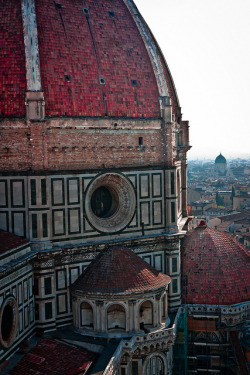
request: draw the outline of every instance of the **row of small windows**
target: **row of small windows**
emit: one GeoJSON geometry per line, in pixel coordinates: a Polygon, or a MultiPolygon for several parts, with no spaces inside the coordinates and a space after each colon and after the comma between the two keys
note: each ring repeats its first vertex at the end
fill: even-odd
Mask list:
{"type": "MultiPolygon", "coordinates": [[[[68,83],[72,82],[72,78],[71,75],[67,74],[65,74],[64,77],[64,81],[68,83]]],[[[99,82],[101,85],[105,85],[106,83],[106,81],[104,77],[99,77],[99,82]]],[[[137,80],[135,79],[131,79],[131,84],[133,87],[137,87],[137,80]]]]}

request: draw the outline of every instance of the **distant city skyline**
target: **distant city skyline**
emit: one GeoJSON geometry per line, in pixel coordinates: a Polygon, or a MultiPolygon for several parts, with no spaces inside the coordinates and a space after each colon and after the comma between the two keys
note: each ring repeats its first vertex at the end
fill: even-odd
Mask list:
{"type": "Polygon", "coordinates": [[[188,159],[204,158],[215,158],[220,152],[227,158],[250,158],[249,140],[250,136],[248,115],[250,78],[250,44],[248,40],[250,33],[250,4],[249,0],[240,0],[236,2],[232,0],[155,0],[153,4],[150,0],[135,0],[136,4],[155,36],[163,52],[175,83],[183,114],[183,120],[190,120],[190,143],[192,147],[188,154],[188,159]]]}

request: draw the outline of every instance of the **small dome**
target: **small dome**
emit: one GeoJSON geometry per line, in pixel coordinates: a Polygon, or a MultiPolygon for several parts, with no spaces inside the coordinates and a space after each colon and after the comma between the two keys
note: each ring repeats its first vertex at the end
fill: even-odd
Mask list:
{"type": "Polygon", "coordinates": [[[227,162],[226,163],[226,158],[220,153],[221,154],[217,156],[215,160],[216,165],[217,163],[221,163],[226,164],[227,162]]]}
{"type": "Polygon", "coordinates": [[[167,286],[171,280],[169,276],[158,271],[143,260],[129,249],[124,247],[113,247],[104,250],[95,259],[84,271],[72,286],[72,290],[93,294],[98,293],[113,294],[137,292],[145,291],[167,286]]]}
{"type": "Polygon", "coordinates": [[[182,246],[182,298],[184,303],[191,304],[229,305],[243,302],[249,300],[250,296],[249,290],[250,280],[250,268],[249,255],[244,247],[228,234],[223,233],[208,227],[203,221],[197,228],[187,233],[182,246]]]}

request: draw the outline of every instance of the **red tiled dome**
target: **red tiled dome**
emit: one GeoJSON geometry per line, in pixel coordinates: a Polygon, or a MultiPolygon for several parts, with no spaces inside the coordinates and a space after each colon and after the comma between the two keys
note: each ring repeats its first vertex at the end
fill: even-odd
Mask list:
{"type": "Polygon", "coordinates": [[[168,285],[171,280],[169,276],[159,272],[134,253],[130,249],[123,247],[113,247],[101,252],[97,257],[86,269],[78,279],[71,287],[75,290],[87,293],[103,293],[107,294],[122,293],[127,293],[145,291],[156,289],[168,285]]]}
{"type": "Polygon", "coordinates": [[[250,280],[250,268],[249,255],[244,247],[229,235],[207,227],[204,223],[195,229],[187,233],[182,246],[182,298],[184,303],[189,304],[208,304],[212,305],[216,304],[227,305],[239,303],[249,300],[250,296],[249,290],[250,280]]]}
{"type": "MultiPolygon", "coordinates": [[[[35,0],[42,89],[45,95],[46,115],[97,116],[160,117],[159,91],[153,69],[146,46],[134,19],[123,0],[64,0],[57,3],[50,0],[35,0]],[[99,83],[102,78],[106,81],[103,85],[99,83]],[[68,81],[64,77],[71,77],[68,81]]],[[[26,88],[25,69],[25,53],[21,11],[21,1],[0,0],[0,38],[3,42],[0,51],[0,72],[3,79],[3,91],[0,100],[3,115],[25,115],[25,92],[26,88]]],[[[167,82],[169,94],[172,99],[174,113],[178,100],[170,73],[164,61],[162,61],[167,82]]],[[[164,60],[159,49],[160,58],[164,60]]]]}

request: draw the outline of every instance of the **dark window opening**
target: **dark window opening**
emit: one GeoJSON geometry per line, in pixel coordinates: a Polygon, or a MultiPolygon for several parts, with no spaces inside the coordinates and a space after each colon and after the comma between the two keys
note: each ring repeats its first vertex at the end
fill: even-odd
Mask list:
{"type": "Polygon", "coordinates": [[[137,80],[133,79],[131,81],[132,86],[137,86],[137,80]]]}
{"type": "Polygon", "coordinates": [[[51,319],[52,317],[52,302],[47,302],[49,303],[45,303],[45,319],[48,320],[46,319],[51,319]]]}
{"type": "Polygon", "coordinates": [[[171,195],[174,195],[175,191],[175,183],[174,179],[175,175],[174,177],[174,172],[171,172],[171,195]]]}
{"type": "Polygon", "coordinates": [[[47,203],[46,185],[46,179],[41,179],[41,191],[42,201],[42,205],[46,205],[47,203]]]}
{"type": "Polygon", "coordinates": [[[65,81],[66,82],[71,82],[71,75],[64,75],[65,81]]]}
{"type": "Polygon", "coordinates": [[[32,179],[30,182],[31,196],[31,205],[36,205],[36,180],[32,179]]]}
{"type": "Polygon", "coordinates": [[[32,236],[33,238],[37,238],[38,237],[37,226],[37,214],[32,214],[32,236]]]}
{"type": "Polygon", "coordinates": [[[62,5],[59,3],[54,2],[56,10],[62,10],[62,5]]]}
{"type": "Polygon", "coordinates": [[[173,293],[177,293],[178,289],[177,279],[173,279],[172,281],[173,285],[172,283],[172,289],[173,293]]]}
{"type": "Polygon", "coordinates": [[[11,306],[10,305],[6,305],[3,311],[1,326],[1,330],[2,338],[4,341],[7,341],[10,337],[13,325],[14,317],[13,310],[11,306]]]}
{"type": "Polygon", "coordinates": [[[143,137],[139,137],[138,142],[139,146],[142,146],[143,144],[143,137]]]}
{"type": "Polygon", "coordinates": [[[112,194],[110,190],[104,186],[102,186],[95,190],[91,198],[91,208],[94,214],[98,217],[103,218],[107,218],[113,215],[113,214],[116,210],[118,205],[117,199],[114,194],[112,194]]]}
{"type": "Polygon", "coordinates": [[[44,213],[42,215],[42,221],[43,233],[43,237],[48,237],[48,233],[47,220],[47,215],[48,214],[44,213]]]}
{"type": "Polygon", "coordinates": [[[35,304],[35,320],[39,320],[39,304],[35,304]]]}
{"type": "Polygon", "coordinates": [[[89,15],[89,9],[87,8],[83,8],[83,11],[85,15],[89,15]]]}
{"type": "Polygon", "coordinates": [[[38,291],[38,280],[36,277],[34,280],[33,293],[34,295],[38,295],[39,294],[38,291]]]}
{"type": "Polygon", "coordinates": [[[175,211],[175,202],[171,202],[171,221],[173,224],[176,220],[175,211]]]}
{"type": "Polygon", "coordinates": [[[177,258],[172,258],[172,272],[177,272],[177,258]]]}
{"type": "Polygon", "coordinates": [[[44,279],[44,294],[47,295],[52,293],[51,279],[52,278],[48,277],[44,279]]]}
{"type": "Polygon", "coordinates": [[[138,362],[136,361],[132,361],[132,375],[138,375],[138,362]]]}
{"type": "Polygon", "coordinates": [[[115,13],[112,11],[110,11],[108,12],[110,17],[113,18],[115,18],[115,13]]]}
{"type": "Polygon", "coordinates": [[[103,85],[105,85],[105,79],[102,77],[99,78],[99,83],[103,85]]]}

